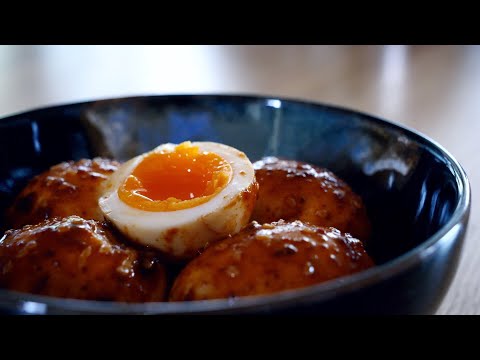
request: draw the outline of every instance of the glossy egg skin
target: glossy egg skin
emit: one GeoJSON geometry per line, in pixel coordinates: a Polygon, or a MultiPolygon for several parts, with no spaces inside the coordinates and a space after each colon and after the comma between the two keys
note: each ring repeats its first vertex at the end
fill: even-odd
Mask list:
{"type": "Polygon", "coordinates": [[[282,219],[288,221],[299,220],[319,226],[330,226],[351,234],[367,243],[371,233],[371,227],[366,208],[360,196],[355,193],[343,180],[330,171],[307,163],[293,160],[285,160],[274,157],[268,157],[254,163],[255,172],[259,187],[258,199],[253,212],[252,219],[260,223],[268,223],[282,219]]]}
{"type": "Polygon", "coordinates": [[[374,265],[360,241],[331,227],[326,228],[318,227],[298,221],[290,222],[281,221],[262,225],[254,222],[237,234],[210,246],[204,252],[185,267],[176,279],[169,296],[170,301],[184,301],[214,299],[267,294],[309,286],[331,280],[367,269],[374,265]]]}
{"type": "Polygon", "coordinates": [[[0,241],[0,287],[21,292],[65,298],[105,301],[132,302],[164,301],[167,290],[167,276],[165,267],[153,252],[143,249],[134,249],[117,240],[117,236],[101,223],[93,220],[86,220],[76,216],[72,216],[63,219],[57,218],[46,220],[36,225],[29,225],[20,229],[7,231],[0,241]]]}
{"type": "Polygon", "coordinates": [[[6,212],[7,224],[9,228],[18,229],[25,225],[33,225],[49,218],[77,215],[85,219],[91,219],[103,222],[103,214],[100,210],[98,204],[99,195],[103,193],[103,186],[110,175],[114,173],[120,164],[116,161],[103,158],[95,158],[93,159],[82,159],[78,161],[63,162],[52,167],[46,171],[33,178],[15,199],[12,205],[6,212]]]}

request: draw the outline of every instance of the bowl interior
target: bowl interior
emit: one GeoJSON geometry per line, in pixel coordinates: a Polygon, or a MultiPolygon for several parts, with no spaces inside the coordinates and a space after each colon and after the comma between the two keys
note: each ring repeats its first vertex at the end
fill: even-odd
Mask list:
{"type": "Polygon", "coordinates": [[[373,227],[373,234],[367,250],[379,265],[403,254],[423,242],[442,227],[451,217],[459,202],[461,187],[452,165],[443,152],[415,133],[367,115],[330,106],[270,98],[242,96],[179,96],[140,97],[97,101],[42,109],[9,117],[0,121],[0,210],[2,214],[14,197],[31,177],[61,161],[103,156],[126,160],[166,142],[178,143],[185,140],[222,142],[244,151],[253,162],[264,156],[271,155],[310,162],[330,169],[345,180],[365,201],[373,227]]]}

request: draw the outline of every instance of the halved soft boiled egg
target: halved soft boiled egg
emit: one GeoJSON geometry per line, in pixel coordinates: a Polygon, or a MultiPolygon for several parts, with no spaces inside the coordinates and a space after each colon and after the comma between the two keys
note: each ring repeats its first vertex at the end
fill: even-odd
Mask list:
{"type": "Polygon", "coordinates": [[[106,192],[99,198],[99,206],[107,220],[130,240],[143,245],[154,247],[170,257],[179,260],[191,258],[208,243],[216,241],[238,232],[248,223],[257,197],[258,188],[252,163],[244,153],[232,147],[212,142],[185,142],[178,145],[169,143],[161,145],[151,151],[138,156],[125,163],[111,176],[106,185],[106,192]]]}

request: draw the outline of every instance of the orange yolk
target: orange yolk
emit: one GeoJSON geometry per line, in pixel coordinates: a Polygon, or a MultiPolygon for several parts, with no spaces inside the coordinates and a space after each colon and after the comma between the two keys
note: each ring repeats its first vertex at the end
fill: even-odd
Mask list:
{"type": "Polygon", "coordinates": [[[197,146],[193,146],[190,142],[185,142],[176,146],[172,152],[165,151],[152,153],[144,157],[141,161],[118,189],[118,196],[125,204],[138,209],[148,211],[174,211],[193,207],[204,203],[217,194],[230,182],[232,171],[230,164],[217,154],[210,152],[202,152],[197,146]]]}

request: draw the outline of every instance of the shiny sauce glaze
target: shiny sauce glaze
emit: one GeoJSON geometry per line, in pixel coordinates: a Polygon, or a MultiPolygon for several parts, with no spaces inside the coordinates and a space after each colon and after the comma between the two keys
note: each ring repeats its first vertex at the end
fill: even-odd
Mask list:
{"type": "Polygon", "coordinates": [[[207,248],[201,255],[189,263],[177,277],[170,294],[170,301],[183,301],[212,299],[265,294],[308,286],[320,283],[367,269],[373,266],[373,262],[366,252],[361,241],[332,227],[323,228],[304,223],[300,221],[286,222],[282,221],[260,225],[255,221],[239,233],[207,248]]]}
{"type": "Polygon", "coordinates": [[[56,217],[66,217],[72,215],[76,215],[86,219],[103,220],[103,216],[97,204],[98,198],[103,190],[102,185],[110,174],[117,170],[119,163],[115,161],[101,158],[85,159],[60,163],[32,179],[17,197],[12,205],[7,211],[6,215],[7,223],[10,228],[18,229],[25,225],[34,225],[46,219],[56,217]]]}
{"type": "MultiPolygon", "coordinates": [[[[373,262],[363,248],[370,235],[370,224],[363,201],[346,183],[330,171],[302,162],[268,157],[254,163],[256,182],[239,194],[239,203],[246,205],[253,221],[239,233],[209,244],[204,250],[187,255],[195,258],[184,266],[167,251],[152,250],[136,243],[105,220],[97,202],[108,177],[118,169],[119,162],[100,158],[64,162],[33,178],[7,211],[8,225],[18,230],[8,230],[0,241],[0,287],[23,292],[67,298],[107,301],[136,302],[166,301],[171,283],[170,301],[200,300],[265,294],[313,285],[357,272],[373,266],[373,262]]],[[[171,228],[164,238],[169,245],[182,229],[171,228]]]]}
{"type": "Polygon", "coordinates": [[[166,269],[159,261],[155,254],[147,250],[138,250],[119,242],[107,227],[95,220],[85,220],[77,216],[71,216],[63,219],[58,218],[46,220],[36,225],[28,225],[21,229],[7,231],[0,241],[0,287],[22,292],[66,298],[107,301],[136,302],[163,301],[166,295],[166,269]]]}
{"type": "Polygon", "coordinates": [[[273,157],[267,157],[254,163],[256,178],[259,185],[259,192],[257,201],[251,219],[261,223],[267,223],[280,220],[299,220],[320,226],[330,226],[351,234],[365,242],[369,239],[371,228],[366,209],[361,199],[344,181],[328,170],[302,162],[291,160],[284,160],[273,157]]]}

